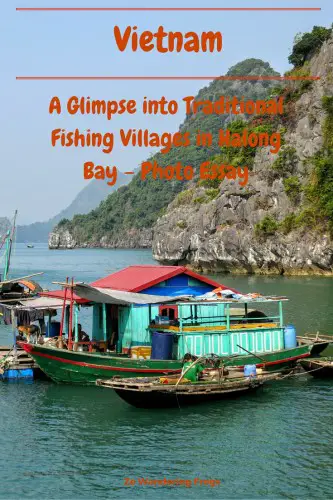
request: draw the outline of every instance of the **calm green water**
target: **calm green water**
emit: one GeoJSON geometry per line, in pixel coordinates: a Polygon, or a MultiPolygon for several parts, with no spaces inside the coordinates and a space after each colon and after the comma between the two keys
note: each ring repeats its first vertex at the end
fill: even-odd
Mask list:
{"type": "MultiPolygon", "coordinates": [[[[0,498],[110,499],[115,498],[222,498],[226,499],[273,498],[333,498],[333,381],[317,381],[306,376],[276,384],[257,394],[230,401],[178,410],[156,411],[137,410],[127,405],[106,389],[64,386],[46,382],[0,384],[1,457],[0,462],[0,498]],[[138,478],[161,479],[192,480],[192,487],[125,486],[125,477],[138,482],[138,478]],[[193,485],[194,478],[221,480],[221,485],[214,487],[193,485]]],[[[31,250],[19,245],[13,260],[13,275],[22,275],[44,270],[46,274],[38,280],[45,286],[51,287],[52,282],[73,275],[78,280],[90,281],[130,264],[153,263],[149,251],[97,250],[49,251],[42,244],[31,250]]],[[[287,295],[292,299],[286,308],[286,320],[295,324],[299,332],[314,331],[333,332],[333,280],[329,278],[220,277],[220,281],[243,291],[254,291],[287,295]]],[[[0,326],[0,344],[10,343],[10,330],[0,326]]]]}

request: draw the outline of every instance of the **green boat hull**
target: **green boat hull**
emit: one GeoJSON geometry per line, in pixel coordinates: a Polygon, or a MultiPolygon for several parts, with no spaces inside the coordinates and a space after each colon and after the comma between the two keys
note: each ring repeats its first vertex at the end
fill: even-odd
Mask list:
{"type": "MultiPolygon", "coordinates": [[[[31,344],[24,344],[24,348],[47,376],[56,382],[76,384],[95,384],[97,379],[107,379],[117,376],[122,378],[127,377],[153,377],[170,375],[180,373],[182,368],[182,362],[178,360],[147,360],[133,359],[123,355],[77,352],[31,344]]],[[[312,345],[304,345],[291,349],[287,349],[258,355],[261,359],[251,355],[245,355],[227,358],[225,365],[242,367],[248,364],[256,364],[258,368],[264,365],[266,370],[282,370],[294,366],[297,360],[311,355],[312,345]]]]}

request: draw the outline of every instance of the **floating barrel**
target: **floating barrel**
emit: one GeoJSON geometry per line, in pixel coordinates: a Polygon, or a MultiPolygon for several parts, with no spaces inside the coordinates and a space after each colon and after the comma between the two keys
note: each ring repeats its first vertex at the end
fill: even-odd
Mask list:
{"type": "Polygon", "coordinates": [[[48,322],[46,332],[46,337],[56,337],[60,335],[60,322],[54,321],[50,321],[52,322],[48,322]]]}
{"type": "Polygon", "coordinates": [[[292,325],[287,325],[284,329],[284,343],[285,349],[288,349],[297,347],[297,341],[296,330],[294,326],[292,325]]]}
{"type": "Polygon", "coordinates": [[[256,365],[245,365],[244,368],[244,376],[247,377],[256,377],[257,373],[256,365]]]}
{"type": "Polygon", "coordinates": [[[157,359],[168,360],[172,359],[174,338],[174,334],[168,332],[162,333],[155,330],[152,334],[152,346],[151,359],[157,359]]]}
{"type": "Polygon", "coordinates": [[[28,368],[24,369],[8,369],[4,371],[4,373],[1,378],[2,378],[6,380],[19,379],[33,379],[34,377],[33,369],[31,368],[28,368]]]}

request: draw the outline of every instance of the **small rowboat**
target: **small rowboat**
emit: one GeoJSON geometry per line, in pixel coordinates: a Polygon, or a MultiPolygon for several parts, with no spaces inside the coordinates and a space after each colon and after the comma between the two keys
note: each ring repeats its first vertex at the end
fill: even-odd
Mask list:
{"type": "Polygon", "coordinates": [[[299,361],[302,367],[312,376],[318,378],[333,378],[333,357],[323,357],[321,358],[315,358],[303,359],[299,361]]]}
{"type": "Polygon", "coordinates": [[[177,384],[177,380],[172,377],[167,378],[134,378],[112,379],[106,380],[100,379],[96,381],[96,385],[112,389],[125,401],[131,405],[140,408],[163,408],[176,407],[219,400],[236,396],[252,392],[262,387],[264,383],[282,378],[282,374],[268,374],[249,378],[237,376],[225,377],[220,382],[202,381],[187,383],[177,384]]]}

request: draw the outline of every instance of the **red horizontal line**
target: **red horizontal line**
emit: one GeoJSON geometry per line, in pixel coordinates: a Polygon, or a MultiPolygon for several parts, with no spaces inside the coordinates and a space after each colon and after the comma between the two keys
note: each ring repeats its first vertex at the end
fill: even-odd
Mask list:
{"type": "Polygon", "coordinates": [[[86,368],[90,368],[113,371],[120,371],[138,373],[161,373],[165,374],[170,373],[176,373],[180,372],[180,369],[173,369],[169,368],[163,369],[152,369],[140,368],[131,367],[133,368],[111,366],[107,365],[101,365],[78,361],[66,358],[62,358],[58,356],[51,355],[34,349],[34,347],[29,344],[24,344],[23,347],[25,351],[37,358],[39,357],[43,357],[67,364],[82,366],[86,368]]]}
{"type": "Polygon", "coordinates": [[[15,80],[229,80],[233,81],[242,80],[259,81],[266,80],[289,81],[303,81],[310,80],[308,81],[320,80],[320,76],[259,76],[255,75],[243,76],[234,76],[229,75],[225,76],[17,76],[15,80]]]}
{"type": "Polygon", "coordinates": [[[321,7],[223,7],[151,7],[22,7],[18,7],[15,11],[320,11],[321,7]]]}
{"type": "Polygon", "coordinates": [[[133,171],[127,171],[129,172],[124,172],[124,174],[128,174],[128,175],[136,173],[133,171]]]}

